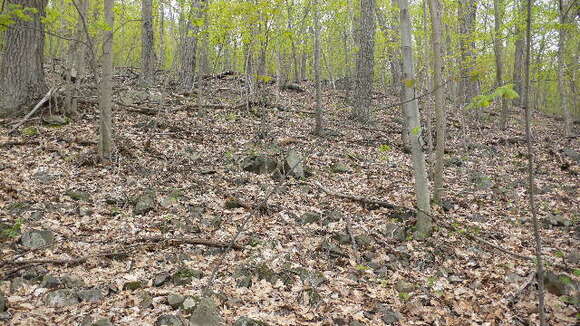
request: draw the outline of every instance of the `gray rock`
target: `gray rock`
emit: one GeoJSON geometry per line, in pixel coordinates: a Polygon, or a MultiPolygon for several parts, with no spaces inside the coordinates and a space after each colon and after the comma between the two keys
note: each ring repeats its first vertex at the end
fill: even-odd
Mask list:
{"type": "Polygon", "coordinates": [[[331,166],[331,172],[339,174],[351,172],[348,166],[341,162],[337,162],[331,166]]]}
{"type": "Polygon", "coordinates": [[[415,289],[415,285],[412,284],[403,280],[399,280],[395,285],[395,289],[400,293],[409,293],[414,291],[415,289]]]}
{"type": "Polygon", "coordinates": [[[343,250],[335,244],[330,241],[324,240],[321,244],[320,248],[323,252],[327,252],[330,256],[337,257],[345,257],[347,256],[343,250]]]}
{"type": "Polygon", "coordinates": [[[386,237],[398,240],[403,241],[406,239],[406,232],[405,228],[401,225],[397,223],[387,223],[383,229],[383,233],[386,237]]]}
{"type": "Polygon", "coordinates": [[[68,123],[68,119],[65,117],[58,115],[48,115],[42,117],[43,122],[49,125],[54,126],[60,126],[65,125],[68,123]]]}
{"type": "Polygon", "coordinates": [[[81,206],[80,208],[79,206],[79,215],[84,217],[86,216],[90,216],[92,215],[94,211],[90,208],[89,207],[85,207],[81,206]]]}
{"type": "Polygon", "coordinates": [[[155,276],[153,280],[153,284],[155,287],[159,287],[163,285],[170,279],[170,275],[167,273],[160,273],[155,276]]]}
{"type": "Polygon", "coordinates": [[[555,226],[563,226],[567,227],[571,225],[571,221],[563,216],[561,215],[549,215],[546,219],[546,220],[550,225],[555,226]]]}
{"type": "Polygon", "coordinates": [[[162,315],[155,321],[155,326],[184,326],[185,324],[182,320],[182,319],[177,316],[173,315],[162,315]]]}
{"type": "Polygon", "coordinates": [[[201,298],[198,304],[192,314],[190,318],[190,326],[218,326],[222,324],[222,320],[218,313],[217,308],[214,302],[211,298],[203,297],[205,298],[201,298]]]}
{"type": "Polygon", "coordinates": [[[267,323],[253,319],[246,317],[239,317],[234,324],[234,326],[269,326],[267,323]]]}
{"type": "Polygon", "coordinates": [[[61,278],[62,283],[68,288],[81,288],[86,286],[85,282],[82,279],[76,278],[71,277],[71,276],[66,275],[61,278]]]}
{"type": "Polygon", "coordinates": [[[0,312],[0,321],[6,321],[10,320],[11,316],[9,312],[0,312]]]}
{"type": "Polygon", "coordinates": [[[141,300],[139,304],[139,308],[144,309],[148,309],[153,307],[153,300],[152,296],[146,293],[145,293],[141,296],[141,300]]]}
{"type": "Polygon", "coordinates": [[[366,234],[363,234],[355,236],[355,240],[358,245],[362,247],[369,247],[373,242],[374,241],[373,238],[366,234]]]}
{"type": "Polygon", "coordinates": [[[86,192],[82,191],[68,190],[66,191],[66,195],[70,197],[72,199],[78,201],[89,201],[90,199],[90,194],[86,192]]]}
{"type": "Polygon", "coordinates": [[[258,174],[268,174],[277,170],[278,164],[275,160],[266,156],[262,155],[253,155],[248,157],[247,157],[242,161],[241,166],[244,171],[252,172],[258,174]]]}
{"type": "Polygon", "coordinates": [[[7,307],[6,303],[6,299],[3,293],[1,291],[0,293],[0,313],[5,312],[7,307]]]}
{"type": "Polygon", "coordinates": [[[98,302],[102,300],[104,296],[102,291],[99,289],[85,289],[87,290],[82,290],[78,292],[78,295],[80,299],[84,302],[98,302]]]}
{"type": "Polygon", "coordinates": [[[35,249],[51,245],[55,242],[55,238],[53,232],[49,230],[32,230],[22,234],[21,241],[23,246],[30,249],[35,249]]]}
{"type": "Polygon", "coordinates": [[[350,235],[346,233],[337,233],[333,235],[332,238],[340,243],[340,244],[345,245],[351,244],[352,242],[350,235]]]}
{"type": "Polygon", "coordinates": [[[284,168],[287,174],[292,176],[298,179],[304,178],[305,176],[304,168],[302,162],[302,157],[298,152],[293,149],[291,149],[285,157],[285,161],[284,168]]]}
{"type": "Polygon", "coordinates": [[[92,326],[114,326],[112,322],[108,319],[106,318],[102,318],[93,323],[92,326]]]}
{"type": "Polygon", "coordinates": [[[391,309],[390,307],[386,306],[381,306],[378,310],[378,311],[381,316],[381,320],[387,325],[391,325],[397,323],[402,317],[400,313],[391,309]]]}
{"type": "Polygon", "coordinates": [[[574,265],[578,265],[580,262],[580,251],[578,250],[574,250],[567,255],[566,256],[566,260],[569,264],[574,265]]]}
{"type": "Polygon", "coordinates": [[[232,209],[244,207],[244,205],[240,200],[236,198],[230,197],[231,198],[227,198],[224,204],[224,207],[227,209],[232,209]]]}
{"type": "Polygon", "coordinates": [[[58,176],[54,174],[52,174],[46,169],[40,168],[42,169],[38,169],[32,176],[32,180],[33,179],[42,184],[47,184],[51,182],[57,178],[58,176]]]}
{"type": "Polygon", "coordinates": [[[327,280],[325,276],[321,273],[322,272],[309,270],[301,267],[297,267],[299,268],[294,268],[292,271],[299,276],[303,283],[310,285],[312,287],[316,287],[323,283],[327,280]]]}
{"type": "Polygon", "coordinates": [[[155,208],[156,201],[155,194],[153,191],[147,191],[138,197],[135,203],[134,209],[134,213],[137,215],[143,215],[155,208]]]}
{"type": "Polygon", "coordinates": [[[47,293],[44,299],[45,304],[52,307],[61,307],[73,305],[78,304],[80,301],[76,291],[68,289],[61,289],[51,292],[47,293]]]}
{"type": "Polygon", "coordinates": [[[170,306],[174,309],[178,309],[184,301],[185,299],[185,297],[181,295],[177,294],[171,294],[167,297],[167,301],[170,306]]]}
{"type": "Polygon", "coordinates": [[[41,287],[51,289],[55,289],[61,286],[62,285],[62,281],[59,279],[49,274],[46,275],[45,274],[41,282],[41,287]]]}
{"type": "Polygon", "coordinates": [[[123,288],[123,290],[127,290],[132,291],[139,289],[143,287],[143,285],[141,281],[132,281],[124,283],[123,288]]]}
{"type": "Polygon", "coordinates": [[[48,272],[44,267],[38,266],[34,266],[28,269],[27,269],[22,273],[22,277],[27,280],[37,282],[41,282],[43,278],[48,272]]]}
{"type": "Polygon", "coordinates": [[[580,153],[574,150],[570,149],[565,149],[564,148],[563,153],[571,159],[575,161],[577,162],[575,163],[580,163],[580,153]]]}
{"type": "Polygon", "coordinates": [[[193,297],[189,296],[188,298],[187,296],[181,305],[181,308],[186,312],[193,312],[195,309],[199,300],[193,297]]]}

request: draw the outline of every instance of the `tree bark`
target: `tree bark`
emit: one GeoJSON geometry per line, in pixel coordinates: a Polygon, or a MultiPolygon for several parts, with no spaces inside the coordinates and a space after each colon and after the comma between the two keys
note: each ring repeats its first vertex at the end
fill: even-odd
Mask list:
{"type": "Polygon", "coordinates": [[[567,71],[566,58],[566,41],[567,35],[566,31],[567,17],[567,8],[565,0],[558,0],[559,8],[559,24],[560,22],[559,30],[558,53],[558,71],[557,76],[561,107],[564,118],[564,133],[566,137],[572,136],[572,119],[568,104],[568,93],[566,89],[565,71],[567,71]]]}
{"type": "Polygon", "coordinates": [[[164,69],[165,65],[166,58],[165,51],[165,14],[164,7],[162,2],[159,2],[159,57],[158,66],[160,69],[164,69]]]}
{"type": "Polygon", "coordinates": [[[420,122],[420,116],[417,99],[415,97],[415,76],[411,32],[411,28],[408,5],[408,0],[399,0],[400,10],[400,26],[401,42],[403,58],[403,81],[404,97],[403,99],[408,128],[408,135],[411,144],[412,158],[415,175],[415,187],[418,211],[415,237],[420,240],[427,238],[431,232],[432,226],[430,202],[430,197],[425,162],[425,158],[422,147],[423,147],[422,132],[420,122]]]}
{"type": "Polygon", "coordinates": [[[359,46],[359,50],[357,56],[357,74],[355,83],[354,100],[352,113],[352,117],[357,121],[364,123],[369,123],[372,119],[372,89],[374,61],[374,44],[375,22],[375,0],[361,0],[360,16],[357,20],[357,42],[359,46]]]}
{"type": "Polygon", "coordinates": [[[11,4],[20,5],[25,8],[33,8],[37,12],[26,11],[30,19],[23,19],[15,18],[13,24],[5,31],[4,52],[0,64],[0,117],[21,114],[42,97],[48,90],[43,69],[44,57],[44,27],[41,20],[45,15],[47,0],[11,0],[11,4]]]}
{"type": "Polygon", "coordinates": [[[191,0],[191,7],[188,11],[187,14],[183,13],[181,18],[183,23],[180,40],[180,61],[179,78],[180,84],[183,90],[188,92],[193,89],[195,78],[196,59],[197,37],[197,29],[192,25],[193,13],[199,5],[198,0],[191,0]]]}
{"type": "Polygon", "coordinates": [[[153,21],[152,16],[152,0],[142,0],[141,8],[142,10],[142,42],[141,61],[142,65],[141,78],[141,82],[143,86],[148,87],[152,85],[154,78],[154,61],[155,63],[154,46],[153,21]]]}
{"type": "Polygon", "coordinates": [[[435,203],[440,204],[441,200],[444,195],[443,180],[444,155],[446,128],[446,121],[445,110],[443,100],[442,77],[442,61],[441,38],[441,15],[442,9],[439,0],[429,0],[429,5],[431,17],[432,31],[431,44],[432,42],[433,70],[433,87],[437,129],[436,138],[435,163],[433,172],[434,184],[434,194],[433,198],[435,203]]]}
{"type": "Polygon", "coordinates": [[[316,109],[315,122],[314,135],[322,135],[322,115],[321,92],[320,67],[320,39],[319,4],[318,0],[314,0],[314,64],[314,68],[316,91],[316,109]]]}
{"type": "MultiPolygon", "coordinates": [[[[503,46],[502,44],[503,34],[501,31],[501,24],[503,19],[504,7],[504,0],[494,0],[494,52],[495,56],[496,76],[496,87],[502,86],[503,82],[503,46]]],[[[502,96],[500,100],[501,106],[500,129],[505,130],[507,126],[508,114],[508,108],[505,97],[502,96]]]]}
{"type": "Polygon", "coordinates": [[[470,103],[471,99],[479,94],[479,86],[477,78],[473,74],[476,61],[475,48],[475,43],[472,39],[474,31],[475,31],[477,0],[460,0],[458,9],[460,41],[461,75],[461,82],[460,84],[462,96],[461,101],[462,104],[470,103]]]}
{"type": "Polygon", "coordinates": [[[108,29],[103,31],[103,71],[101,81],[101,89],[100,108],[101,112],[100,119],[100,135],[98,152],[101,161],[107,162],[111,161],[112,151],[112,76],[113,56],[112,49],[113,39],[114,17],[113,10],[114,0],[104,0],[104,8],[105,22],[108,26],[108,29]]]}
{"type": "MultiPolygon", "coordinates": [[[[514,84],[514,90],[521,96],[511,101],[516,106],[518,106],[522,103],[520,103],[522,92],[522,79],[524,56],[525,35],[524,35],[518,19],[516,19],[515,30],[516,37],[515,44],[513,71],[512,79],[514,84]]],[[[516,0],[516,17],[519,17],[519,13],[523,11],[523,0],[516,0]]]]}

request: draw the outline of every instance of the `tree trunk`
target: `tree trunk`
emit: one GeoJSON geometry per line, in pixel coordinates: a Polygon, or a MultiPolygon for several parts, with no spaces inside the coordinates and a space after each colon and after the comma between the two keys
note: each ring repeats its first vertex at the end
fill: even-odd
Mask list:
{"type": "Polygon", "coordinates": [[[458,8],[458,16],[460,21],[459,28],[461,63],[461,85],[460,83],[462,97],[461,100],[462,104],[470,103],[471,99],[479,94],[479,90],[477,78],[473,75],[476,62],[475,47],[475,43],[472,39],[475,30],[476,16],[476,11],[477,5],[476,0],[460,0],[458,8]]]}
{"type": "Polygon", "coordinates": [[[524,77],[522,105],[525,112],[525,128],[528,156],[528,188],[529,204],[532,217],[532,222],[535,246],[536,258],[536,274],[538,285],[538,309],[540,322],[540,326],[546,326],[546,320],[544,302],[544,281],[543,276],[544,272],[542,252],[541,253],[542,244],[540,232],[540,228],[535,205],[534,190],[534,175],[532,138],[531,127],[531,112],[529,106],[530,67],[531,35],[531,14],[532,0],[527,0],[526,38],[525,47],[525,61],[523,69],[524,77]]]}
{"type": "MultiPolygon", "coordinates": [[[[503,82],[503,48],[502,44],[503,34],[501,31],[501,25],[503,18],[504,8],[504,4],[503,0],[494,0],[494,51],[495,55],[496,75],[496,87],[502,86],[503,82]]],[[[508,114],[508,108],[505,97],[502,96],[500,100],[501,106],[500,129],[505,130],[507,126],[508,114]]]]}
{"type": "Polygon", "coordinates": [[[429,190],[425,164],[425,157],[422,149],[423,145],[419,111],[417,101],[415,97],[415,75],[410,22],[408,6],[408,0],[400,0],[400,26],[401,42],[403,58],[403,79],[404,97],[403,99],[408,128],[408,135],[411,144],[412,158],[415,175],[415,188],[418,208],[416,230],[416,238],[420,240],[429,236],[432,226],[429,190]]]}
{"type": "Polygon", "coordinates": [[[436,139],[435,162],[433,173],[434,183],[434,202],[440,204],[441,200],[444,195],[443,180],[444,154],[446,127],[446,121],[445,110],[443,100],[442,77],[442,62],[441,39],[441,17],[442,9],[439,0],[429,0],[432,28],[432,35],[431,40],[432,44],[433,68],[433,83],[434,101],[437,127],[436,139]]]}
{"type": "Polygon", "coordinates": [[[316,90],[316,108],[315,125],[314,134],[320,136],[322,133],[322,115],[321,92],[320,67],[320,33],[319,10],[320,10],[318,0],[314,0],[314,64],[314,70],[316,90]]]}
{"type": "Polygon", "coordinates": [[[188,14],[181,17],[183,25],[184,25],[181,32],[180,49],[180,61],[179,78],[180,84],[184,91],[190,92],[193,88],[195,79],[196,57],[197,40],[196,33],[196,29],[192,24],[193,12],[198,5],[198,0],[192,0],[191,3],[192,8],[190,8],[188,14]]]}
{"type": "Polygon", "coordinates": [[[352,113],[352,117],[357,121],[367,123],[372,120],[372,89],[374,61],[374,44],[375,22],[375,0],[361,0],[360,16],[357,20],[357,42],[359,46],[357,57],[357,74],[355,83],[354,100],[352,113]]]}
{"type": "Polygon", "coordinates": [[[161,1],[159,4],[159,57],[158,66],[160,69],[164,69],[165,65],[166,58],[165,53],[165,13],[164,9],[163,4],[161,1]]]}
{"type": "MultiPolygon", "coordinates": [[[[512,104],[519,107],[522,93],[522,77],[524,57],[525,52],[524,45],[525,37],[519,24],[516,19],[515,32],[516,36],[515,45],[514,61],[513,70],[513,74],[512,78],[514,85],[514,89],[521,97],[512,100],[512,104]]],[[[519,12],[523,12],[523,8],[522,4],[523,0],[516,0],[516,17],[519,16],[519,12]]]]}
{"type": "Polygon", "coordinates": [[[148,87],[152,85],[154,78],[154,64],[155,60],[154,51],[154,37],[153,30],[152,7],[152,0],[143,0],[141,5],[142,13],[142,42],[141,61],[142,65],[141,80],[141,84],[146,87],[148,87]]]}
{"type": "Polygon", "coordinates": [[[46,93],[47,89],[43,68],[44,56],[44,27],[41,20],[45,15],[47,0],[12,0],[11,4],[20,5],[26,8],[36,8],[36,13],[26,12],[32,19],[23,19],[15,18],[14,22],[5,32],[4,51],[0,65],[0,109],[0,117],[5,116],[24,113],[25,110],[46,93]]]}
{"type": "Polygon", "coordinates": [[[112,75],[113,57],[112,48],[113,40],[114,18],[113,10],[114,0],[104,0],[104,7],[105,23],[110,27],[103,31],[103,71],[101,81],[101,90],[100,107],[101,111],[100,122],[100,135],[98,152],[101,160],[107,162],[111,160],[112,150],[112,75]]]}
{"type": "Polygon", "coordinates": [[[566,37],[567,35],[565,27],[567,23],[567,8],[565,0],[558,0],[559,6],[559,20],[560,26],[559,31],[558,54],[558,72],[557,76],[561,107],[564,118],[564,133],[566,137],[572,136],[572,120],[568,104],[568,94],[566,90],[565,71],[567,71],[566,58],[566,37]]]}

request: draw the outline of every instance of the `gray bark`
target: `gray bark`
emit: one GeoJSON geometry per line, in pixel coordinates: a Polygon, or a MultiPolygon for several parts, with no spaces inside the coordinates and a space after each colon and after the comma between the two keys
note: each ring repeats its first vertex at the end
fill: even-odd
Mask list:
{"type": "Polygon", "coordinates": [[[420,123],[420,116],[418,106],[418,102],[415,97],[415,76],[411,32],[411,28],[408,5],[408,0],[399,0],[400,10],[400,29],[403,60],[403,81],[404,97],[403,99],[408,128],[408,135],[411,145],[412,158],[415,175],[415,188],[418,208],[416,230],[416,238],[420,240],[429,236],[432,226],[430,199],[426,169],[425,158],[423,151],[422,131],[420,123]]]}
{"type": "MultiPolygon", "coordinates": [[[[516,21],[515,30],[516,37],[515,44],[514,62],[512,79],[514,84],[514,89],[520,96],[519,98],[512,100],[512,103],[517,106],[519,106],[522,93],[522,78],[523,70],[524,54],[525,36],[521,28],[520,29],[519,21],[516,21]]],[[[516,6],[518,9],[515,15],[519,16],[519,13],[523,11],[523,0],[516,0],[516,6]]]]}
{"type": "Polygon", "coordinates": [[[314,134],[318,135],[322,135],[322,114],[321,91],[320,68],[320,33],[319,10],[320,10],[318,0],[314,0],[314,64],[314,68],[316,91],[316,108],[315,125],[314,134]]]}
{"type": "Polygon", "coordinates": [[[352,116],[356,121],[367,123],[372,120],[372,89],[374,61],[374,43],[375,23],[375,0],[361,0],[360,16],[357,20],[357,38],[359,49],[357,56],[357,74],[355,82],[354,97],[352,116]]]}
{"type": "Polygon", "coordinates": [[[165,14],[163,4],[161,1],[159,4],[159,57],[158,66],[160,69],[164,69],[165,65],[166,58],[165,53],[165,14]]]}
{"type": "Polygon", "coordinates": [[[559,6],[559,20],[560,26],[559,31],[558,54],[558,72],[557,76],[558,80],[558,86],[560,97],[561,108],[564,116],[564,132],[565,136],[572,136],[572,120],[570,110],[568,104],[568,93],[566,88],[565,71],[567,71],[566,56],[566,43],[567,35],[565,27],[567,23],[567,6],[565,0],[558,0],[559,6]]]}
{"type": "Polygon", "coordinates": [[[474,67],[476,62],[475,47],[475,42],[471,40],[472,37],[475,30],[476,16],[477,0],[460,0],[458,8],[459,28],[461,63],[461,81],[460,86],[462,98],[460,99],[463,104],[469,103],[471,99],[479,94],[479,83],[473,75],[474,67]]]}
{"type": "Polygon", "coordinates": [[[152,14],[152,0],[142,0],[142,44],[141,61],[142,65],[141,82],[144,87],[150,87],[154,80],[154,62],[155,64],[154,45],[153,23],[152,14]]]}
{"type": "MultiPolygon", "coordinates": [[[[496,77],[496,87],[502,86],[503,82],[503,44],[502,46],[503,33],[501,33],[501,25],[503,18],[504,8],[504,4],[503,0],[494,0],[494,51],[495,55],[496,77]]],[[[500,100],[501,109],[500,126],[501,130],[505,130],[507,126],[508,114],[508,108],[506,100],[503,96],[500,100]]]]}
{"type": "Polygon", "coordinates": [[[114,17],[113,10],[114,0],[104,0],[104,7],[105,23],[110,27],[103,32],[103,71],[101,81],[101,89],[100,108],[101,112],[100,119],[100,135],[98,151],[100,159],[106,162],[111,160],[112,150],[112,76],[113,56],[112,49],[113,39],[114,17]]]}
{"type": "Polygon", "coordinates": [[[180,40],[180,58],[179,81],[181,86],[184,91],[190,91],[193,89],[195,78],[196,59],[197,37],[197,28],[194,27],[192,23],[193,15],[199,5],[198,0],[191,0],[191,8],[188,9],[187,13],[182,13],[181,19],[183,25],[180,32],[181,35],[180,40]]]}
{"type": "Polygon", "coordinates": [[[48,91],[43,70],[44,56],[44,28],[41,19],[45,14],[47,0],[13,0],[9,3],[37,9],[37,13],[28,13],[31,19],[25,20],[16,18],[14,23],[5,31],[4,52],[0,64],[0,116],[6,116],[14,114],[22,114],[48,91]]]}

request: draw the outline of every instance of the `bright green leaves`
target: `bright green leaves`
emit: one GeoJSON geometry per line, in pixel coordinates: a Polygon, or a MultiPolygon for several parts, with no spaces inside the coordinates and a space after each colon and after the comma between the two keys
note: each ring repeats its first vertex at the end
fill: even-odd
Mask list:
{"type": "Polygon", "coordinates": [[[411,130],[412,135],[415,135],[416,136],[420,134],[421,132],[421,127],[416,127],[411,130]]]}
{"type": "Polygon", "coordinates": [[[405,87],[410,88],[414,87],[416,83],[416,80],[414,79],[406,79],[402,81],[405,86],[405,87]]]}
{"type": "Polygon", "coordinates": [[[478,108],[484,108],[490,106],[496,98],[515,99],[519,97],[518,93],[513,89],[513,84],[508,84],[497,88],[490,94],[479,95],[473,98],[470,104],[466,107],[467,109],[478,108]]]}
{"type": "Polygon", "coordinates": [[[28,21],[32,21],[31,15],[38,13],[37,9],[24,7],[20,5],[8,3],[6,7],[4,13],[0,13],[0,31],[6,29],[9,25],[13,24],[17,20],[28,21]]]}

